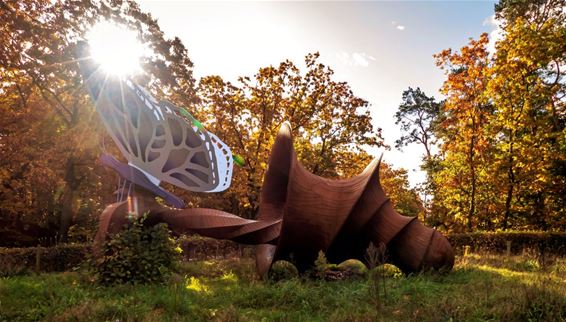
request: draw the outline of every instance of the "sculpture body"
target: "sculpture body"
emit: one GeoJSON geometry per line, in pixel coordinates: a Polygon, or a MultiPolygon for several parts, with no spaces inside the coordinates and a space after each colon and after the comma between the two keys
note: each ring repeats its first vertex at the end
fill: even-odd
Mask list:
{"type": "Polygon", "coordinates": [[[421,224],[417,218],[402,216],[396,212],[381,186],[379,179],[379,161],[373,161],[359,176],[342,180],[325,179],[308,172],[297,159],[293,145],[290,124],[283,124],[273,146],[263,184],[257,220],[249,220],[214,209],[178,209],[184,207],[182,200],[158,186],[161,180],[191,191],[212,192],[225,190],[230,184],[232,172],[231,150],[215,135],[207,131],[186,111],[166,102],[158,102],[142,88],[129,80],[112,80],[100,74],[92,61],[82,52],[81,70],[105,126],[129,164],[122,163],[110,155],[103,155],[102,162],[113,169],[133,188],[120,194],[117,202],[107,207],[102,214],[94,247],[97,252],[106,237],[121,230],[129,221],[130,213],[147,214],[146,224],[165,222],[175,233],[195,233],[205,236],[256,245],[256,260],[258,275],[265,277],[273,262],[280,259],[291,260],[301,272],[312,266],[320,250],[324,251],[329,261],[336,263],[352,258],[363,260],[369,242],[386,244],[390,261],[406,273],[429,269],[452,269],[454,256],[451,246],[443,235],[421,224]],[[159,196],[175,208],[166,207],[156,202],[154,196],[159,196]]]}
{"type": "Polygon", "coordinates": [[[281,231],[277,244],[259,246],[255,257],[258,264],[258,273],[265,274],[271,265],[270,259],[292,259],[302,271],[311,266],[320,250],[324,251],[329,261],[336,263],[353,258],[363,260],[370,241],[377,245],[383,242],[387,247],[391,262],[407,273],[430,269],[451,269],[454,261],[454,255],[450,244],[443,235],[423,225],[414,217],[406,217],[397,213],[382,188],[379,179],[379,169],[380,161],[374,160],[359,176],[342,180],[330,180],[309,173],[298,161],[293,147],[289,124],[284,123],[273,146],[262,190],[258,220],[270,220],[281,219],[281,231]]]}
{"type": "MultiPolygon", "coordinates": [[[[260,207],[257,220],[249,220],[217,210],[200,208],[188,209],[174,209],[158,204],[150,193],[139,190],[132,196],[137,198],[139,213],[148,213],[147,224],[165,222],[175,233],[195,233],[213,238],[233,240],[240,243],[256,245],[256,263],[259,276],[266,276],[273,262],[280,259],[292,260],[301,272],[310,268],[320,250],[325,252],[329,261],[336,263],[352,258],[363,260],[365,252],[370,242],[377,244],[384,243],[387,247],[390,262],[406,273],[430,269],[452,269],[454,256],[451,246],[443,235],[419,222],[416,217],[405,217],[395,211],[379,182],[379,161],[373,161],[360,176],[343,180],[330,180],[309,173],[298,161],[292,145],[290,126],[284,123],[273,147],[262,189],[260,207]]],[[[128,223],[128,209],[127,200],[109,206],[102,214],[98,233],[94,245],[99,247],[108,234],[116,233],[128,223]]]]}

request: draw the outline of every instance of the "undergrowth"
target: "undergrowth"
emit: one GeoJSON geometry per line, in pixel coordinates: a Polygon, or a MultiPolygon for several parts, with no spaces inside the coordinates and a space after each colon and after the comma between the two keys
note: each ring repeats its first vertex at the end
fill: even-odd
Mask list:
{"type": "Polygon", "coordinates": [[[87,272],[59,273],[0,278],[0,320],[11,321],[117,321],[341,321],[560,321],[566,319],[566,258],[555,259],[550,266],[536,265],[533,258],[520,256],[471,255],[458,258],[454,271],[446,275],[424,274],[405,276],[397,274],[384,274],[384,283],[387,293],[377,311],[368,291],[369,283],[364,279],[327,282],[329,281],[294,278],[277,282],[265,282],[258,280],[254,272],[255,266],[251,259],[206,261],[182,263],[179,273],[171,275],[165,284],[139,285],[126,284],[109,287],[92,284],[87,272]]]}
{"type": "Polygon", "coordinates": [[[160,224],[149,226],[144,225],[145,215],[138,218],[132,218],[129,226],[120,232],[110,237],[102,247],[101,256],[92,258],[90,267],[96,282],[106,285],[125,283],[137,284],[163,282],[175,269],[179,259],[180,248],[171,237],[166,224],[160,224]]]}

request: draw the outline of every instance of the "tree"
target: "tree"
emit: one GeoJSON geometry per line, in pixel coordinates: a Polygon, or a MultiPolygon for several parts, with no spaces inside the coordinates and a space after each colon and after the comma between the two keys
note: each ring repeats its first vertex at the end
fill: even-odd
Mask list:
{"type": "Polygon", "coordinates": [[[396,142],[396,148],[400,149],[408,144],[417,143],[423,146],[426,152],[426,160],[432,159],[432,149],[437,140],[434,135],[435,127],[438,121],[442,103],[436,102],[434,98],[428,96],[417,87],[416,90],[410,87],[403,92],[402,101],[395,115],[396,120],[395,124],[400,125],[403,134],[396,142]]]}
{"type": "Polygon", "coordinates": [[[510,24],[513,24],[518,18],[529,24],[538,27],[542,26],[550,19],[554,19],[556,23],[563,25],[566,21],[566,16],[564,13],[564,8],[566,5],[566,0],[500,0],[500,2],[495,5],[495,14],[496,18],[503,21],[504,27],[510,24]]]}
{"type": "Polygon", "coordinates": [[[506,229],[513,218],[516,225],[522,222],[522,226],[530,226],[545,230],[559,222],[556,218],[563,216],[563,198],[565,194],[566,176],[566,155],[559,143],[564,134],[564,129],[566,122],[566,110],[563,98],[566,93],[563,68],[566,63],[566,47],[563,42],[566,37],[566,15],[563,10],[565,1],[536,1],[531,3],[519,1],[501,1],[496,8],[500,18],[504,20],[504,38],[498,42],[491,79],[487,91],[498,111],[493,118],[492,125],[494,134],[498,137],[497,148],[499,156],[497,162],[500,168],[507,173],[507,183],[504,214],[501,228],[506,229]]]}
{"type": "MultiPolygon", "coordinates": [[[[402,101],[395,115],[397,125],[400,124],[402,135],[396,142],[396,148],[400,149],[404,146],[415,143],[422,145],[426,151],[421,168],[427,172],[427,180],[421,187],[421,192],[425,194],[425,200],[428,195],[434,196],[436,189],[433,178],[436,172],[437,166],[439,160],[438,155],[433,154],[433,149],[436,145],[437,141],[437,137],[438,125],[442,117],[441,113],[443,102],[437,102],[434,98],[428,96],[418,88],[414,89],[410,87],[402,94],[402,101]]],[[[430,213],[431,203],[424,205],[428,213],[430,213]]],[[[429,214],[425,214],[425,219],[429,214]]]]}
{"type": "MultiPolygon", "coordinates": [[[[0,88],[3,116],[0,136],[2,140],[2,161],[10,164],[2,175],[3,190],[0,195],[0,201],[4,206],[12,196],[38,190],[36,183],[27,176],[31,169],[47,179],[46,173],[51,173],[50,183],[58,182],[51,190],[42,192],[57,199],[49,210],[58,217],[58,232],[62,239],[66,238],[68,230],[80,209],[76,204],[83,192],[92,181],[83,179],[86,170],[94,168],[95,158],[98,153],[96,144],[92,145],[92,138],[98,138],[97,118],[93,118],[92,104],[82,84],[77,64],[73,59],[76,42],[82,38],[91,25],[100,20],[107,19],[139,31],[139,37],[154,53],[144,58],[144,69],[148,72],[138,80],[145,81],[148,87],[173,101],[189,105],[197,102],[192,74],[192,64],[187,55],[187,51],[179,39],[166,40],[156,21],[148,14],[141,12],[135,1],[85,1],[10,0],[0,2],[0,77],[2,81],[0,88]],[[31,131],[36,131],[30,127],[42,122],[33,114],[46,112],[56,126],[43,128],[52,132],[45,133],[48,149],[25,155],[27,161],[20,163],[16,161],[20,152],[14,152],[16,142],[31,144],[36,137],[21,138],[31,131]],[[42,156],[47,156],[54,161],[45,163],[42,156]],[[17,126],[29,122],[30,126],[17,126]]],[[[24,209],[15,210],[22,217],[24,209]]]]}
{"type": "Polygon", "coordinates": [[[386,163],[382,163],[380,171],[380,180],[384,190],[390,198],[396,210],[400,213],[406,216],[416,217],[424,215],[425,209],[422,201],[415,188],[410,188],[408,178],[407,170],[403,169],[395,169],[386,163]]]}
{"type": "Polygon", "coordinates": [[[488,188],[480,185],[487,173],[482,169],[489,156],[490,139],[485,132],[485,127],[493,110],[492,106],[484,94],[488,79],[486,77],[490,62],[487,48],[488,38],[487,34],[482,34],[478,40],[471,40],[467,46],[461,48],[460,52],[454,52],[450,49],[443,51],[435,56],[437,65],[446,70],[447,78],[441,90],[447,97],[444,106],[445,118],[442,123],[443,133],[441,150],[444,155],[442,170],[436,179],[441,191],[444,204],[456,218],[465,218],[467,228],[470,232],[474,227],[474,219],[477,215],[478,189],[488,188]]]}
{"type": "Polygon", "coordinates": [[[231,190],[223,194],[224,204],[222,208],[248,218],[255,215],[258,208],[260,190],[271,146],[281,124],[286,121],[291,122],[298,157],[307,168],[315,174],[327,177],[338,177],[361,171],[369,162],[369,156],[363,153],[362,146],[383,146],[380,128],[375,133],[371,124],[367,101],[355,96],[347,83],[332,80],[333,71],[317,61],[319,54],[308,54],[305,59],[306,70],[304,74],[290,61],[283,62],[276,67],[272,66],[261,68],[254,78],[241,77],[237,86],[223,80],[218,76],[205,77],[198,83],[202,104],[199,109],[199,116],[207,128],[221,137],[238,154],[242,155],[246,161],[246,165],[235,172],[231,190]]]}

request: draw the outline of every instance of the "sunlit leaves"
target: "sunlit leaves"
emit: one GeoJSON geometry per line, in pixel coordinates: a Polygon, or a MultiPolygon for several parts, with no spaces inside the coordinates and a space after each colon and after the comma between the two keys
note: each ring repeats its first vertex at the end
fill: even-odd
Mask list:
{"type": "MultiPolygon", "coordinates": [[[[139,80],[145,82],[152,91],[161,93],[160,97],[169,99],[180,105],[189,106],[197,101],[192,73],[192,63],[183,44],[177,39],[166,40],[156,21],[141,11],[134,1],[111,1],[9,0],[0,2],[0,96],[0,139],[2,168],[9,169],[8,174],[2,174],[2,189],[0,193],[0,203],[3,213],[47,226],[65,236],[70,224],[81,220],[82,214],[93,219],[111,196],[107,190],[114,189],[114,175],[104,171],[96,162],[99,152],[99,139],[104,131],[99,125],[92,103],[81,80],[74,54],[76,42],[83,38],[90,26],[100,20],[111,20],[138,31],[140,37],[151,50],[152,54],[143,58],[146,75],[139,80]]],[[[106,148],[113,149],[110,143],[106,148]]]]}
{"type": "Polygon", "coordinates": [[[278,65],[261,68],[253,78],[241,77],[236,85],[225,81],[220,76],[211,76],[203,78],[199,85],[201,104],[198,112],[206,127],[218,135],[238,154],[245,160],[245,165],[235,172],[231,189],[223,195],[224,200],[233,200],[228,204],[217,204],[224,209],[248,217],[254,216],[258,207],[260,190],[272,143],[280,127],[285,121],[289,121],[292,127],[296,150],[301,161],[308,169],[318,175],[329,177],[350,176],[358,173],[370,162],[361,149],[363,145],[376,146],[383,145],[380,130],[374,131],[369,113],[368,102],[354,95],[347,83],[334,81],[332,70],[317,61],[319,54],[308,54],[305,59],[306,71],[302,71],[290,61],[284,61],[278,65]],[[355,158],[360,153],[365,157],[355,158]]]}
{"type": "Polygon", "coordinates": [[[502,20],[503,38],[495,44],[496,51],[492,56],[486,51],[487,35],[483,35],[458,51],[445,50],[436,56],[438,65],[446,71],[447,77],[442,90],[447,97],[440,114],[440,121],[434,133],[441,141],[440,152],[426,168],[435,186],[433,208],[440,215],[437,222],[447,224],[454,229],[494,229],[518,228],[559,229],[565,225],[566,152],[561,144],[566,120],[564,67],[566,63],[566,16],[563,0],[532,1],[501,1],[496,7],[498,18],[502,20]]]}

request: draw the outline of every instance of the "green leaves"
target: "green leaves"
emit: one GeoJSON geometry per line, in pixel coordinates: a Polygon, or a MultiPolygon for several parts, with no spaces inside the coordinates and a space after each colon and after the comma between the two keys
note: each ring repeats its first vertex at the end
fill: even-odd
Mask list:
{"type": "Polygon", "coordinates": [[[245,161],[243,157],[242,156],[237,154],[233,154],[232,156],[234,163],[240,167],[243,167],[245,165],[245,161]]]}
{"type": "Polygon", "coordinates": [[[433,97],[429,97],[418,88],[414,89],[410,87],[403,94],[402,102],[395,114],[396,124],[400,124],[403,135],[396,141],[396,148],[401,149],[402,147],[412,143],[417,143],[423,145],[426,151],[427,158],[432,158],[431,149],[434,144],[436,139],[434,134],[440,115],[442,103],[437,102],[433,97]]]}
{"type": "Polygon", "coordinates": [[[153,226],[144,226],[144,215],[140,218],[133,220],[128,228],[111,237],[103,246],[102,257],[95,259],[93,267],[99,282],[106,285],[113,284],[128,283],[137,284],[161,282],[173,271],[177,264],[179,252],[175,243],[169,236],[169,231],[166,224],[160,224],[153,226]]]}

